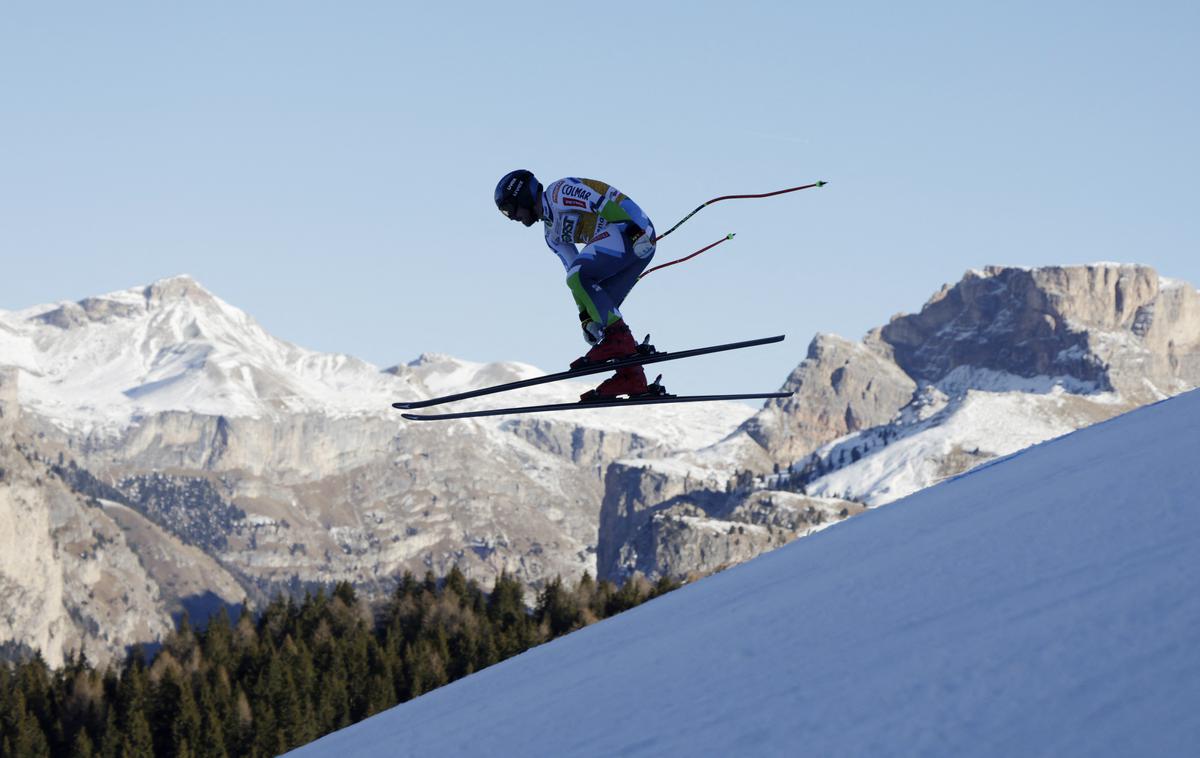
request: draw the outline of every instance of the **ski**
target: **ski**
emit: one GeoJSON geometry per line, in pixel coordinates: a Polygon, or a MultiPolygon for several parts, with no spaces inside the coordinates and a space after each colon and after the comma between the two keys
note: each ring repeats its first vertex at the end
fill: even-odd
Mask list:
{"type": "Polygon", "coordinates": [[[759,393],[689,396],[657,395],[622,399],[587,401],[470,411],[436,414],[425,414],[403,413],[402,417],[409,420],[418,421],[445,420],[554,411],[585,410],[593,408],[674,403],[685,403],[730,400],[765,399],[789,397],[792,393],[783,392],[759,393]]]}
{"type": "MultiPolygon", "coordinates": [[[[611,371],[625,366],[642,365],[779,342],[785,340],[785,334],[769,337],[674,352],[659,352],[643,342],[646,352],[634,356],[592,364],[579,369],[563,371],[542,376],[424,400],[392,403],[393,408],[404,410],[417,409],[547,383],[611,371]]],[[[661,402],[688,402],[688,400],[665,400],[661,402]]],[[[761,395],[750,395],[751,400],[761,395]]]]}

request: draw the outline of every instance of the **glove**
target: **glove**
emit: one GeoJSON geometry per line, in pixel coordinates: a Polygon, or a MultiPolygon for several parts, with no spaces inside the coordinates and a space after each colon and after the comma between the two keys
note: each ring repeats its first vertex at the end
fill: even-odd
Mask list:
{"type": "Polygon", "coordinates": [[[584,338],[590,345],[595,345],[602,339],[604,331],[600,324],[592,320],[586,311],[579,311],[580,324],[583,332],[584,338]]]}

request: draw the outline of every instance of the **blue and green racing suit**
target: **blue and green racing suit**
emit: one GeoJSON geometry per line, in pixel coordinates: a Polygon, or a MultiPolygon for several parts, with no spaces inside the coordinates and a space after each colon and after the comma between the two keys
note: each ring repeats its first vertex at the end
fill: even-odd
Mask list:
{"type": "Polygon", "coordinates": [[[621,319],[620,306],[655,253],[655,233],[651,221],[637,204],[615,188],[593,179],[563,178],[552,183],[543,190],[542,209],[546,242],[561,260],[567,273],[567,283],[581,313],[586,313],[592,322],[604,327],[621,319]]]}

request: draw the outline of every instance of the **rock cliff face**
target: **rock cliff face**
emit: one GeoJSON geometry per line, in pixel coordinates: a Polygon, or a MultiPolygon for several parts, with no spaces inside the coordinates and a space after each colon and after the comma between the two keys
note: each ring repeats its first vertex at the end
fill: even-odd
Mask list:
{"type": "Polygon", "coordinates": [[[1097,391],[1116,390],[1131,402],[1142,402],[1178,392],[1197,377],[1197,347],[1200,343],[1200,306],[1194,287],[1172,283],[1165,288],[1154,269],[1133,265],[1100,265],[1033,269],[993,268],[968,273],[956,286],[943,289],[918,314],[899,316],[878,331],[879,338],[893,348],[896,364],[917,381],[936,384],[957,368],[982,369],[1024,377],[1043,376],[1070,378],[1097,391]]]}
{"type": "Polygon", "coordinates": [[[59,665],[68,651],[84,652],[94,661],[105,662],[133,642],[158,640],[169,628],[168,609],[156,583],[147,574],[119,525],[107,516],[100,505],[71,490],[54,470],[54,466],[38,454],[14,410],[15,373],[0,371],[0,653],[12,656],[39,649],[50,665],[59,665]]]}
{"type": "MultiPolygon", "coordinates": [[[[680,576],[695,567],[746,559],[775,543],[758,532],[743,531],[736,515],[747,502],[759,502],[759,513],[789,506],[788,513],[809,511],[793,498],[815,495],[859,501],[845,507],[848,516],[865,504],[880,505],[993,458],[1114,415],[1135,406],[1200,386],[1200,294],[1191,285],[1161,279],[1152,268],[1134,265],[1098,264],[1030,269],[995,267],[967,273],[959,283],[942,288],[917,314],[899,315],[857,344],[826,334],[813,339],[805,359],[783,385],[795,395],[771,402],[730,437],[703,453],[616,463],[608,471],[598,550],[601,577],[619,578],[633,571],[680,576]]],[[[842,507],[819,509],[830,521],[841,517],[842,507]]]]}
{"type": "Polygon", "coordinates": [[[16,428],[20,418],[20,406],[18,401],[17,384],[19,373],[14,367],[0,366],[0,440],[7,434],[11,436],[12,431],[16,428]]]}
{"type": "Polygon", "coordinates": [[[818,335],[810,344],[806,359],[789,376],[781,390],[794,392],[791,397],[773,401],[743,426],[741,431],[758,445],[760,455],[743,462],[749,469],[765,470],[769,464],[794,461],[829,440],[888,422],[912,399],[917,383],[893,361],[891,346],[872,336],[862,343],[853,343],[833,335],[818,335]]]}
{"type": "Polygon", "coordinates": [[[619,583],[637,573],[652,577],[684,578],[694,574],[705,574],[739,563],[861,511],[862,505],[834,498],[808,497],[791,492],[754,492],[752,479],[725,490],[726,482],[675,476],[648,466],[617,463],[608,468],[605,499],[601,511],[600,542],[597,560],[600,576],[619,583]]]}
{"type": "Polygon", "coordinates": [[[171,412],[142,418],[118,437],[87,439],[82,444],[46,425],[42,433],[73,450],[87,469],[102,473],[120,495],[119,501],[153,518],[180,539],[235,567],[258,589],[267,594],[292,586],[350,580],[369,592],[386,593],[404,571],[446,573],[453,565],[486,585],[503,569],[534,585],[557,574],[572,578],[593,567],[603,468],[612,459],[667,449],[630,433],[581,428],[576,425],[542,421],[515,422],[488,432],[423,425],[400,427],[380,416],[336,418],[312,414],[278,415],[273,418],[230,418],[171,412]]]}

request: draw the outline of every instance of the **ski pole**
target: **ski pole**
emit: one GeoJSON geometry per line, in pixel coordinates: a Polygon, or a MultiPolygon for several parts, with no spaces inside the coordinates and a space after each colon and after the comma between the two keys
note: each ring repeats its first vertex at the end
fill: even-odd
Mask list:
{"type": "Polygon", "coordinates": [[[828,182],[822,181],[809,184],[761,194],[728,195],[715,198],[705,202],[689,213],[682,219],[664,233],[656,237],[656,241],[663,239],[701,210],[707,206],[723,200],[732,199],[749,199],[762,198],[789,193],[809,188],[824,186],[828,182]]]}
{"type": "MultiPolygon", "coordinates": [[[[656,236],[655,241],[661,240],[676,229],[702,209],[716,202],[729,199],[746,199],[763,198],[797,191],[809,188],[824,186],[828,182],[822,181],[809,184],[766,193],[756,194],[728,195],[712,199],[699,206],[661,235],[656,236]]],[[[724,242],[732,239],[735,235],[731,233],[725,237],[691,254],[648,269],[639,276],[639,280],[653,271],[687,261],[712,248],[724,242]]]]}
{"type": "Polygon", "coordinates": [[[687,256],[664,263],[650,268],[639,275],[638,279],[643,278],[653,271],[680,263],[695,257],[704,252],[724,242],[732,239],[736,234],[730,233],[725,237],[687,256]]]}

